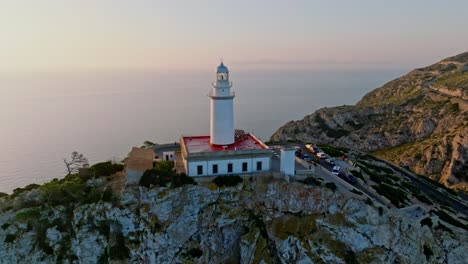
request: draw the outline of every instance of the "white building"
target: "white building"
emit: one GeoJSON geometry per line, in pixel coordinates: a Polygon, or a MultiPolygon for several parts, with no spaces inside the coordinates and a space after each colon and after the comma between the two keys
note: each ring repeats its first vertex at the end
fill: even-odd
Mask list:
{"type": "Polygon", "coordinates": [[[286,175],[295,175],[295,149],[293,148],[283,148],[281,149],[280,166],[280,172],[284,173],[286,175]]]}
{"type": "Polygon", "coordinates": [[[222,63],[217,67],[216,79],[209,94],[211,102],[210,127],[210,135],[202,136],[181,136],[180,141],[182,160],[187,175],[192,176],[211,176],[233,174],[240,174],[258,172],[270,171],[271,163],[271,153],[268,147],[252,134],[241,134],[235,135],[234,124],[233,100],[235,95],[231,90],[232,84],[229,80],[229,73],[228,68],[222,63]]]}

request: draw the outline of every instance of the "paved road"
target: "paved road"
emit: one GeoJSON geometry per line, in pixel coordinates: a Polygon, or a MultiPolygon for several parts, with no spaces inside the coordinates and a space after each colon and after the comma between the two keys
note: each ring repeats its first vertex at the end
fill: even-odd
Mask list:
{"type": "MultiPolygon", "coordinates": [[[[404,175],[409,179],[416,185],[417,185],[424,194],[428,194],[429,196],[433,196],[445,203],[449,205],[458,212],[462,213],[468,216],[468,206],[466,201],[460,201],[451,197],[450,194],[447,194],[439,190],[423,180],[419,179],[418,176],[414,176],[408,171],[396,165],[386,161],[379,159],[375,157],[377,159],[387,164],[394,169],[398,171],[404,175]]],[[[462,200],[465,197],[461,196],[462,200]]]]}

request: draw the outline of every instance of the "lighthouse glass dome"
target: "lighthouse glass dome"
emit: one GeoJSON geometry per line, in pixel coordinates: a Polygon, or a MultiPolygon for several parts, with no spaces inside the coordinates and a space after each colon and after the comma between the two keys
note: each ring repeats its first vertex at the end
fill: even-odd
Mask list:
{"type": "Polygon", "coordinates": [[[228,80],[229,78],[229,71],[227,67],[221,61],[221,63],[217,68],[216,74],[217,78],[217,80],[228,80]]]}

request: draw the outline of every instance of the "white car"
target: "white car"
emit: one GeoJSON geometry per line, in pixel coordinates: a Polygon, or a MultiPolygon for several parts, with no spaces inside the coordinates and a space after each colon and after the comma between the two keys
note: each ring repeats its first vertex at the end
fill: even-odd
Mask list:
{"type": "Polygon", "coordinates": [[[331,174],[338,175],[341,169],[339,166],[335,166],[333,167],[331,172],[333,173],[331,174]]]}
{"type": "Polygon", "coordinates": [[[325,153],[323,152],[319,152],[315,155],[319,158],[322,159],[326,159],[327,157],[325,153]]]}

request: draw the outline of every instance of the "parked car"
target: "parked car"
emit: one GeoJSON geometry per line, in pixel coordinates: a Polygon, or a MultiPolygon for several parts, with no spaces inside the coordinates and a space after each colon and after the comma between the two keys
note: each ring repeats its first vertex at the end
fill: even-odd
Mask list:
{"type": "Polygon", "coordinates": [[[325,161],[329,164],[334,165],[335,163],[334,159],[332,158],[326,158],[325,161]]]}
{"type": "Polygon", "coordinates": [[[353,184],[357,182],[355,177],[353,175],[349,174],[348,175],[347,173],[346,178],[345,180],[350,183],[353,184]]]}
{"type": "Polygon", "coordinates": [[[315,155],[319,158],[322,159],[326,159],[327,157],[325,153],[323,152],[319,152],[315,155]]]}
{"type": "Polygon", "coordinates": [[[311,161],[311,159],[309,155],[307,154],[303,154],[303,159],[306,161],[311,161]]]}
{"type": "Polygon", "coordinates": [[[331,170],[332,174],[339,176],[338,175],[340,172],[341,168],[339,166],[335,166],[332,168],[332,172],[331,170]]]}

